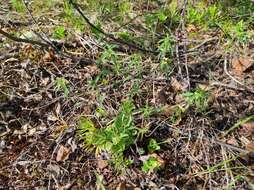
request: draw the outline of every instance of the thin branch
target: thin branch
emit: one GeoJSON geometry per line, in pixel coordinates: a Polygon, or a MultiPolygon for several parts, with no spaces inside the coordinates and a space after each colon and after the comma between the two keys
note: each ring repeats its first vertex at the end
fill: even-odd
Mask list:
{"type": "MultiPolygon", "coordinates": [[[[51,45],[38,41],[28,39],[20,38],[14,36],[4,31],[0,28],[0,34],[1,34],[6,37],[16,42],[25,43],[35,45],[37,45],[47,49],[51,48],[51,45]]],[[[58,51],[54,51],[58,54],[66,58],[68,58],[72,60],[74,62],[76,62],[81,65],[85,65],[94,64],[95,62],[94,60],[82,57],[78,57],[71,55],[66,54],[58,51]]]]}
{"type": "Polygon", "coordinates": [[[44,47],[44,48],[48,48],[49,46],[48,44],[38,41],[27,39],[23,38],[19,38],[14,36],[10,34],[9,34],[0,28],[0,34],[1,34],[10,39],[17,42],[26,43],[34,45],[38,45],[44,47]]]}
{"type": "MultiPolygon", "coordinates": [[[[39,33],[33,30],[32,30],[37,37],[38,37],[43,41],[50,46],[56,51],[58,52],[59,51],[57,47],[49,40],[46,34],[42,31],[42,32],[44,35],[44,37],[39,33]]],[[[24,0],[22,0],[24,5],[25,5],[25,7],[32,20],[35,25],[38,24],[32,13],[32,12],[28,6],[28,2],[27,2],[24,0]]]]}

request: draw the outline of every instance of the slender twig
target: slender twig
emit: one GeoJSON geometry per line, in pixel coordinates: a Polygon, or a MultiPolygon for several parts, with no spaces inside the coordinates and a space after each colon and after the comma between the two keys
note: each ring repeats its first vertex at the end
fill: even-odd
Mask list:
{"type": "MultiPolygon", "coordinates": [[[[37,32],[33,30],[32,30],[37,36],[38,37],[43,41],[53,48],[55,51],[59,51],[58,49],[51,41],[43,31],[42,32],[44,35],[44,37],[40,34],[37,32]]],[[[29,3],[25,1],[25,0],[22,0],[24,5],[25,5],[25,7],[32,20],[35,25],[39,25],[38,24],[32,13],[33,12],[29,9],[28,4],[29,3]]]]}
{"type": "MultiPolygon", "coordinates": [[[[35,45],[37,45],[47,49],[51,48],[52,47],[48,44],[38,41],[28,39],[20,38],[14,36],[4,31],[0,28],[0,34],[1,34],[10,39],[17,42],[30,44],[35,45]]],[[[81,65],[87,65],[94,64],[95,62],[94,60],[87,58],[82,57],[78,57],[71,55],[66,54],[58,51],[55,52],[62,56],[66,58],[68,58],[75,62],[79,63],[81,65]]]]}
{"type": "Polygon", "coordinates": [[[1,34],[10,39],[17,42],[26,43],[34,45],[38,45],[44,47],[44,48],[48,48],[49,46],[48,44],[38,41],[27,39],[23,38],[19,38],[14,36],[10,34],[9,34],[0,28],[0,34],[1,34]]]}
{"type": "Polygon", "coordinates": [[[181,14],[182,18],[181,20],[182,24],[181,23],[182,27],[182,31],[184,31],[185,32],[184,37],[184,54],[185,62],[184,62],[186,74],[187,77],[188,87],[190,90],[190,80],[188,66],[188,55],[186,54],[187,50],[186,36],[185,25],[185,12],[187,4],[187,0],[184,0],[183,10],[182,11],[182,16],[181,14]]]}

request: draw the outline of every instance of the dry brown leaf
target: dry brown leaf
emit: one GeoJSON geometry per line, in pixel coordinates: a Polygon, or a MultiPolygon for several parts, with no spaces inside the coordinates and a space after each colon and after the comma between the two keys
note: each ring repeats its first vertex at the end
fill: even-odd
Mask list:
{"type": "Polygon", "coordinates": [[[233,70],[236,75],[242,75],[244,71],[250,67],[253,63],[251,59],[248,57],[236,57],[232,59],[232,64],[233,70]]]}
{"type": "Polygon", "coordinates": [[[97,166],[99,169],[103,169],[107,167],[108,166],[108,162],[105,160],[98,160],[97,162],[97,166]]]}
{"type": "Polygon", "coordinates": [[[247,138],[243,136],[242,135],[239,139],[244,146],[245,146],[250,143],[250,140],[247,138]]]}
{"type": "Polygon", "coordinates": [[[58,175],[60,174],[61,170],[59,166],[55,164],[50,164],[47,166],[47,170],[48,170],[52,173],[54,173],[58,175]]]}
{"type": "Polygon", "coordinates": [[[58,117],[52,114],[50,115],[46,118],[50,121],[54,121],[52,122],[57,121],[59,120],[58,117]]]}
{"type": "Polygon", "coordinates": [[[54,60],[56,58],[53,51],[48,51],[48,53],[47,51],[43,57],[43,61],[46,62],[50,62],[54,60]]]}
{"type": "Polygon", "coordinates": [[[189,24],[187,27],[187,32],[197,32],[198,30],[198,29],[195,25],[189,24]]]}
{"type": "Polygon", "coordinates": [[[246,148],[248,150],[254,152],[254,142],[250,140],[243,136],[240,137],[241,142],[246,148]]]}
{"type": "Polygon", "coordinates": [[[117,186],[116,190],[126,190],[126,184],[125,183],[121,183],[117,186]]]}
{"type": "Polygon", "coordinates": [[[85,115],[89,115],[93,113],[92,112],[91,106],[87,105],[83,107],[83,112],[85,115]]]}
{"type": "Polygon", "coordinates": [[[167,97],[168,97],[166,93],[164,88],[162,89],[159,91],[158,91],[156,100],[154,100],[160,104],[166,104],[167,102],[167,97]]]}
{"type": "Polygon", "coordinates": [[[206,91],[208,91],[210,86],[206,84],[199,84],[198,87],[203,90],[206,91]]]}
{"type": "Polygon", "coordinates": [[[237,141],[234,137],[231,137],[231,138],[227,140],[227,143],[232,145],[239,146],[238,142],[237,141]]]}
{"type": "Polygon", "coordinates": [[[91,72],[91,75],[96,75],[100,72],[100,68],[99,70],[98,66],[94,65],[90,65],[86,67],[88,70],[90,74],[91,72]]]}
{"type": "Polygon", "coordinates": [[[247,150],[254,152],[254,142],[251,142],[247,144],[246,147],[247,150]]]}
{"type": "Polygon", "coordinates": [[[62,161],[63,161],[67,160],[71,152],[71,150],[70,149],[65,147],[66,146],[60,145],[60,149],[59,147],[57,154],[56,159],[57,162],[62,161]]]}
{"type": "Polygon", "coordinates": [[[61,109],[61,105],[62,104],[58,103],[57,104],[55,107],[55,112],[58,117],[60,114],[61,109]]]}
{"type": "Polygon", "coordinates": [[[171,85],[174,91],[177,92],[185,90],[184,89],[183,85],[177,80],[174,78],[172,78],[171,83],[171,85]]]}
{"type": "Polygon", "coordinates": [[[241,124],[241,128],[242,126],[241,132],[246,134],[250,134],[254,133],[254,121],[252,121],[245,123],[241,124]]]}

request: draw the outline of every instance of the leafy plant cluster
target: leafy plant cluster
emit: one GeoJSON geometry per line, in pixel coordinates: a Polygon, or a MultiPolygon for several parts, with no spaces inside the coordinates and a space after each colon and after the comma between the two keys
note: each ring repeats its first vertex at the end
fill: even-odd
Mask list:
{"type": "Polygon", "coordinates": [[[137,136],[137,130],[134,125],[133,120],[132,113],[135,107],[131,101],[127,101],[122,104],[121,110],[118,116],[114,119],[114,123],[104,128],[96,128],[92,121],[86,118],[82,118],[79,127],[79,132],[81,140],[83,140],[85,149],[89,151],[95,150],[97,155],[103,152],[109,153],[110,159],[117,170],[129,164],[129,160],[124,158],[124,152],[128,147],[134,143],[137,136]]]}
{"type": "Polygon", "coordinates": [[[199,27],[210,29],[215,28],[219,29],[223,32],[224,36],[228,39],[230,43],[235,42],[242,44],[246,42],[251,38],[253,34],[247,30],[253,22],[254,14],[253,15],[254,6],[251,2],[246,0],[244,1],[237,1],[229,3],[225,1],[221,1],[212,5],[208,6],[204,1],[199,2],[196,6],[189,5],[187,8],[186,19],[187,23],[192,24],[199,27]],[[238,15],[237,17],[233,17],[232,14],[238,15]],[[246,17],[247,12],[251,16],[246,17]]]}
{"type": "MultiPolygon", "coordinates": [[[[109,163],[111,163],[117,171],[122,171],[133,162],[129,159],[126,159],[125,154],[126,150],[138,140],[143,138],[143,134],[148,130],[135,127],[133,120],[133,112],[135,108],[134,104],[130,101],[125,101],[122,105],[119,113],[114,120],[112,124],[107,126],[108,127],[97,128],[93,122],[89,119],[84,117],[81,118],[80,123],[78,129],[79,136],[83,143],[85,150],[90,151],[95,151],[96,156],[102,153],[107,154],[109,163]]],[[[153,171],[160,168],[160,164],[156,157],[150,155],[149,158],[143,162],[142,170],[145,172],[153,171]]],[[[150,139],[147,148],[148,153],[152,153],[161,149],[158,142],[154,139],[150,139]]],[[[146,151],[141,151],[143,152],[139,154],[144,154],[146,151]]]]}

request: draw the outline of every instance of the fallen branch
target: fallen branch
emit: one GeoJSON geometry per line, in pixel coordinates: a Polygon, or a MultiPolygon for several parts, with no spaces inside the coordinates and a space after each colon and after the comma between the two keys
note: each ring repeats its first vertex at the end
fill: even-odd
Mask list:
{"type": "MultiPolygon", "coordinates": [[[[30,44],[35,45],[37,45],[44,48],[48,49],[52,48],[51,44],[45,43],[38,41],[27,39],[16,37],[4,31],[0,28],[0,34],[1,34],[11,40],[17,42],[30,44]]],[[[82,57],[78,57],[71,55],[66,54],[61,52],[53,47],[54,51],[55,50],[56,53],[66,58],[68,58],[72,60],[74,62],[76,62],[81,65],[85,65],[94,64],[95,62],[94,60],[82,57]]]]}
{"type": "Polygon", "coordinates": [[[1,34],[10,39],[14,41],[24,43],[28,43],[33,45],[37,45],[41,46],[45,48],[48,48],[49,46],[48,44],[38,41],[27,39],[23,38],[19,38],[7,33],[8,32],[3,31],[0,27],[0,34],[1,34]]]}

